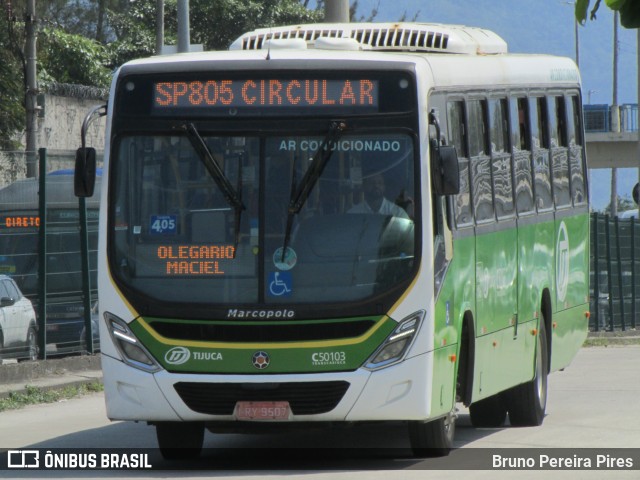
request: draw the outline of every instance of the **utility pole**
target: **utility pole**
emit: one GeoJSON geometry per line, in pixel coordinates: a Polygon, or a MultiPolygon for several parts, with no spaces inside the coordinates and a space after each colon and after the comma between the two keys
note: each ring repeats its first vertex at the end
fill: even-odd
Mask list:
{"type": "Polygon", "coordinates": [[[348,23],[350,18],[349,11],[349,0],[325,0],[325,16],[324,23],[348,23]]]}
{"type": "MultiPolygon", "coordinates": [[[[574,22],[575,50],[575,62],[578,67],[580,63],[579,58],[580,58],[579,49],[579,23],[577,19],[573,13],[572,17],[574,22]]],[[[571,1],[565,1],[564,3],[571,6],[575,9],[576,0],[571,1]]]]}
{"type": "Polygon", "coordinates": [[[164,0],[156,0],[156,55],[161,55],[164,44],[164,0]]]}
{"type": "Polygon", "coordinates": [[[104,41],[104,21],[106,6],[106,0],[98,0],[98,14],[96,30],[96,39],[99,43],[104,41]]]}
{"type": "MultiPolygon", "coordinates": [[[[618,101],[618,35],[619,13],[618,11],[614,11],[613,54],[613,96],[611,110],[611,132],[620,133],[620,117],[618,101]]],[[[614,166],[611,171],[611,193],[610,214],[613,218],[618,215],[617,202],[617,168],[614,166]]]]}
{"type": "Polygon", "coordinates": [[[579,22],[574,17],[574,24],[575,46],[575,61],[579,69],[580,61],[579,36],[579,22]]]}
{"type": "Polygon", "coordinates": [[[36,152],[37,148],[36,141],[37,119],[37,95],[38,91],[36,73],[36,25],[35,6],[36,0],[27,0],[25,20],[26,35],[25,46],[26,74],[26,90],[25,94],[26,120],[26,147],[27,177],[37,177],[37,172],[36,152]]]}
{"type": "Polygon", "coordinates": [[[177,25],[178,33],[178,53],[190,52],[190,36],[189,13],[189,0],[178,0],[177,9],[178,7],[178,27],[177,25]]]}

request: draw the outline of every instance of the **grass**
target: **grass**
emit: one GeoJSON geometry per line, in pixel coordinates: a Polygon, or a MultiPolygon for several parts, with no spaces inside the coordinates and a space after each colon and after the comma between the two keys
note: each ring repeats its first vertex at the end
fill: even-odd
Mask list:
{"type": "Polygon", "coordinates": [[[8,397],[4,398],[0,398],[0,412],[22,408],[28,405],[32,405],[46,403],[52,403],[85,395],[96,392],[103,391],[103,385],[99,382],[64,387],[57,389],[44,389],[33,386],[26,385],[26,392],[17,393],[15,392],[10,393],[8,397]]]}
{"type": "Polygon", "coordinates": [[[640,345],[640,337],[634,336],[628,337],[588,337],[582,347],[602,347],[617,346],[636,345],[640,345]]]}

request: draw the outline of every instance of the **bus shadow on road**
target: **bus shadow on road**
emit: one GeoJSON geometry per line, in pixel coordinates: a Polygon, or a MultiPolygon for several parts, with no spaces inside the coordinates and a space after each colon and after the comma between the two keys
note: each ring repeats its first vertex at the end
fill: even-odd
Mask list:
{"type": "Polygon", "coordinates": [[[430,469],[451,468],[456,456],[456,450],[470,447],[472,443],[503,429],[476,429],[471,426],[468,414],[461,414],[457,420],[455,447],[449,457],[415,458],[410,448],[406,424],[401,422],[381,422],[363,423],[325,427],[314,425],[308,428],[275,432],[273,428],[266,430],[262,433],[240,434],[232,433],[228,434],[206,433],[202,452],[198,458],[187,460],[165,460],[158,449],[154,428],[143,423],[117,422],[111,425],[61,436],[28,446],[34,448],[57,450],[62,449],[67,452],[91,451],[113,453],[121,452],[146,453],[154,469],[167,470],[229,470],[233,471],[262,470],[296,470],[301,471],[430,469]]]}

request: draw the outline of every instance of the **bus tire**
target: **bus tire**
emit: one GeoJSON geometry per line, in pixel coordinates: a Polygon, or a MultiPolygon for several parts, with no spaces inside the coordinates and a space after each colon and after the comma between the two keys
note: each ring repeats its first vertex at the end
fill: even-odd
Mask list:
{"type": "Polygon", "coordinates": [[[514,387],[506,392],[507,407],[509,414],[510,423],[514,426],[538,426],[542,424],[545,415],[547,398],[548,352],[547,340],[544,316],[540,321],[539,330],[537,336],[537,340],[535,364],[535,374],[533,380],[524,384],[514,387]]]}
{"type": "Polygon", "coordinates": [[[505,422],[507,415],[507,408],[502,394],[497,394],[474,403],[469,406],[470,418],[471,423],[474,427],[481,428],[496,428],[502,426],[505,422]]]}
{"type": "Polygon", "coordinates": [[[447,416],[435,420],[423,421],[408,421],[409,431],[410,443],[414,456],[419,457],[436,457],[448,455],[453,446],[453,441],[455,433],[456,411],[454,408],[447,416]]]}
{"type": "Polygon", "coordinates": [[[200,455],[202,448],[204,436],[204,424],[197,422],[160,422],[156,424],[156,435],[160,451],[163,457],[168,460],[181,459],[191,459],[196,458],[200,455]]]}

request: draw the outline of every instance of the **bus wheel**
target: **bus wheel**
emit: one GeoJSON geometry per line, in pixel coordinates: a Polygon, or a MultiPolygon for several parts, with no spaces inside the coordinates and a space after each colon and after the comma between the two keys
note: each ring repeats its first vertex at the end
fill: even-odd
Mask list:
{"type": "Polygon", "coordinates": [[[409,430],[410,444],[414,455],[418,457],[431,457],[444,456],[448,455],[453,446],[453,441],[455,433],[455,424],[457,416],[457,412],[455,408],[446,416],[435,420],[427,421],[409,421],[409,430]]]}
{"type": "Polygon", "coordinates": [[[502,426],[506,420],[507,412],[507,408],[504,400],[502,394],[497,394],[474,403],[469,406],[470,418],[471,422],[474,427],[494,428],[502,426]]]}
{"type": "Polygon", "coordinates": [[[524,384],[514,387],[506,392],[507,408],[509,412],[509,417],[511,425],[516,426],[538,426],[542,424],[545,414],[547,398],[548,350],[545,323],[541,318],[539,331],[537,337],[537,344],[535,366],[535,375],[533,380],[524,384]]]}
{"type": "Polygon", "coordinates": [[[192,459],[198,457],[202,449],[204,434],[204,424],[196,422],[160,422],[155,425],[158,444],[163,458],[170,460],[175,459],[192,459]]]}

